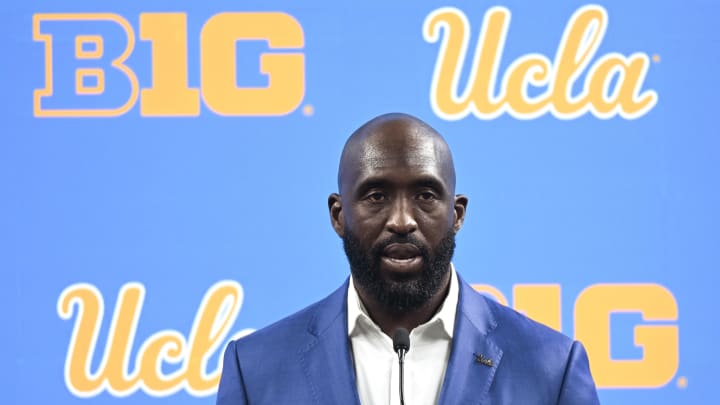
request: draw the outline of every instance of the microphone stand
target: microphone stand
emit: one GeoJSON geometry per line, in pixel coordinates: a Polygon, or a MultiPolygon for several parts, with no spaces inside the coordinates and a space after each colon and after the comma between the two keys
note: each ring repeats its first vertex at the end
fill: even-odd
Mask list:
{"type": "Polygon", "coordinates": [[[409,350],[410,345],[409,338],[409,332],[404,328],[399,328],[395,330],[393,338],[393,349],[397,352],[399,361],[399,383],[400,405],[405,405],[404,398],[404,361],[405,355],[409,350]]]}

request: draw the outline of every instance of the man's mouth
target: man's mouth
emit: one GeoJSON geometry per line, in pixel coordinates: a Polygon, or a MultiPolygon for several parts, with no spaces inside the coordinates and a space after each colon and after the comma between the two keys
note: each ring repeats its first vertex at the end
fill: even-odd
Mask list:
{"type": "Polygon", "coordinates": [[[396,271],[412,271],[418,269],[422,263],[422,257],[420,249],[415,245],[407,243],[392,243],[382,250],[382,261],[391,268],[396,271]]]}

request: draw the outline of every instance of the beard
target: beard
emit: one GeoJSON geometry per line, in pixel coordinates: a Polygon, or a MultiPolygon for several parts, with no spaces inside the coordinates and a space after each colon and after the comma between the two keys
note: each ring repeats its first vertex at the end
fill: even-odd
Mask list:
{"type": "Polygon", "coordinates": [[[402,236],[394,235],[373,245],[368,249],[364,249],[355,235],[346,229],[343,239],[343,246],[350,265],[354,281],[369,295],[388,310],[394,313],[402,313],[419,309],[428,302],[443,286],[443,282],[450,269],[450,263],[455,249],[455,234],[451,228],[437,245],[430,249],[411,235],[402,236]],[[419,250],[423,265],[419,276],[412,276],[402,279],[384,279],[379,270],[383,250],[392,243],[412,244],[419,250]]]}

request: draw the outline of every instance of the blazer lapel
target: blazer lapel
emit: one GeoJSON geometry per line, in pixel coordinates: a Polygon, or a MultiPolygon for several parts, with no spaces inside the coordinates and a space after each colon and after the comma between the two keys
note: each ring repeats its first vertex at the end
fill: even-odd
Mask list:
{"type": "Polygon", "coordinates": [[[347,280],[340,288],[318,304],[315,315],[308,325],[307,335],[303,337],[306,341],[298,352],[299,359],[308,381],[307,381],[317,404],[359,404],[359,398],[356,388],[355,377],[347,331],[347,301],[346,297],[348,285],[347,280]]]}
{"type": "Polygon", "coordinates": [[[503,352],[492,340],[490,333],[497,325],[492,312],[482,296],[476,292],[460,278],[460,293],[456,317],[450,357],[446,370],[439,403],[448,405],[465,404],[480,404],[485,400],[502,357],[503,352]]]}

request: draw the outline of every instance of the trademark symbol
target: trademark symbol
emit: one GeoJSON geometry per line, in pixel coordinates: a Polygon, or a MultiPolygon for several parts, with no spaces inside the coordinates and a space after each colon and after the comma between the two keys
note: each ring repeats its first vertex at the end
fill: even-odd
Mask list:
{"type": "Polygon", "coordinates": [[[302,109],[302,114],[309,117],[310,115],[311,117],[314,113],[314,107],[310,104],[306,104],[302,109]]]}

